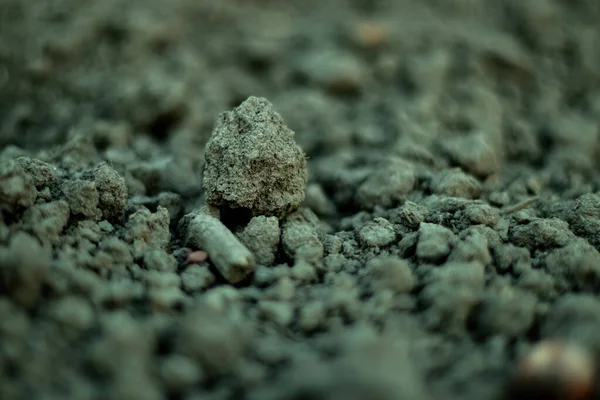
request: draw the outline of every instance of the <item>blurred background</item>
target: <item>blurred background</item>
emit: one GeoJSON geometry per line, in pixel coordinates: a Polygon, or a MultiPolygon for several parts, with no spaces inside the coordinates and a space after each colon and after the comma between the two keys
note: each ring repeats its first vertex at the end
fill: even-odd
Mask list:
{"type": "Polygon", "coordinates": [[[51,0],[47,1],[1,0],[0,11],[0,145],[37,149],[66,140],[72,130],[86,132],[109,145],[128,146],[136,135],[145,135],[175,154],[193,152],[200,155],[218,113],[235,106],[250,95],[264,96],[274,103],[309,154],[316,155],[349,145],[387,147],[408,129],[404,124],[410,118],[426,131],[444,135],[467,131],[500,118],[494,107],[502,109],[508,157],[539,163],[542,149],[573,132],[552,133],[556,122],[568,117],[577,119],[577,129],[589,129],[600,113],[600,51],[599,36],[600,4],[594,0],[447,0],[410,1],[406,0],[345,0],[286,2],[270,0],[218,1],[160,0],[51,0]]]}

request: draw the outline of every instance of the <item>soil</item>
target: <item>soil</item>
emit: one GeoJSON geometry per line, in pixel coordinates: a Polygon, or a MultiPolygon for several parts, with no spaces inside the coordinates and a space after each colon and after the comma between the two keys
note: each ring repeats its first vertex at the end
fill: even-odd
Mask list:
{"type": "MultiPolygon", "coordinates": [[[[476,400],[509,398],[519,360],[540,342],[551,340],[579,346],[593,362],[600,361],[600,29],[600,3],[596,0],[427,0],[421,1],[347,0],[284,2],[269,0],[53,0],[47,1],[1,0],[0,5],[0,399],[245,400],[413,399],[476,400]]],[[[581,399],[585,391],[569,392],[566,383],[556,399],[581,399]]]]}

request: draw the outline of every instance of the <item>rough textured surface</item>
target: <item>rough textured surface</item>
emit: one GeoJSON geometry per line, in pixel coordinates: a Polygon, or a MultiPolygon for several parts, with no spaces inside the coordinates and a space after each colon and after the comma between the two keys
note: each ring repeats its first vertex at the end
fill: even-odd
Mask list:
{"type": "Polygon", "coordinates": [[[273,217],[258,216],[252,218],[248,224],[239,235],[240,241],[252,251],[256,258],[257,263],[267,266],[273,264],[280,241],[281,232],[277,218],[273,217]]]}
{"type": "Polygon", "coordinates": [[[91,179],[95,182],[99,195],[99,204],[102,210],[104,218],[108,220],[114,220],[122,215],[128,197],[127,188],[125,184],[125,180],[115,170],[105,163],[101,163],[89,173],[91,179]]]}
{"type": "Polygon", "coordinates": [[[404,199],[407,193],[411,191],[415,182],[414,172],[412,166],[404,160],[393,158],[377,166],[364,182],[359,186],[356,194],[358,203],[365,208],[372,208],[377,205],[388,207],[397,203],[404,199]]]}
{"type": "Polygon", "coordinates": [[[46,275],[49,271],[51,256],[49,250],[41,247],[36,239],[24,233],[20,233],[12,237],[7,247],[0,248],[0,289],[17,303],[27,307],[33,306],[38,299],[46,275]]]}
{"type": "Polygon", "coordinates": [[[297,208],[303,202],[307,178],[306,162],[304,152],[295,144],[293,132],[287,128],[281,116],[274,110],[273,105],[263,98],[250,97],[232,111],[224,113],[220,116],[211,137],[206,146],[206,160],[204,168],[204,186],[208,203],[214,205],[248,209],[255,215],[261,215],[282,217],[297,208]]]}
{"type": "Polygon", "coordinates": [[[38,193],[34,185],[33,179],[30,175],[25,173],[24,169],[16,162],[9,161],[0,164],[0,203],[3,207],[7,207],[11,209],[20,208],[24,208],[30,206],[35,202],[38,193]]]}
{"type": "Polygon", "coordinates": [[[180,223],[179,230],[185,238],[186,244],[199,248],[205,251],[223,278],[233,284],[238,283],[254,272],[256,260],[254,254],[217,218],[213,216],[206,210],[191,213],[184,217],[180,223]]]}
{"type": "MultiPolygon", "coordinates": [[[[380,0],[276,1],[254,0],[60,0],[44,1],[0,0],[0,400],[165,400],[522,400],[552,396],[512,394],[519,359],[551,338],[573,343],[600,366],[600,46],[600,3],[596,0],[380,0]],[[190,232],[190,223],[202,209],[208,213],[190,232]],[[238,264],[240,252],[257,263],[238,264]]],[[[550,382],[532,383],[541,392],[559,393],[564,380],[555,375],[550,382]]],[[[589,400],[598,399],[600,383],[589,400]]]]}

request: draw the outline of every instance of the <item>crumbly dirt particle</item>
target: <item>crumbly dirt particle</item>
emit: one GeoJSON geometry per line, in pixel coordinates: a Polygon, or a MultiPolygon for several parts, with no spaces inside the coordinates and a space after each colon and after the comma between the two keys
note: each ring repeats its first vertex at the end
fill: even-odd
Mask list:
{"type": "Polygon", "coordinates": [[[154,249],[167,249],[170,242],[171,235],[169,229],[170,218],[167,209],[159,206],[155,214],[146,209],[141,209],[130,216],[126,225],[126,230],[123,236],[124,240],[133,245],[135,258],[143,257],[146,251],[154,249]]]}
{"type": "Polygon", "coordinates": [[[411,292],[415,285],[416,281],[411,269],[407,262],[401,258],[390,256],[385,257],[380,257],[370,260],[366,266],[369,275],[373,281],[373,285],[376,290],[387,288],[400,293],[407,293],[411,292]]]}
{"type": "Polygon", "coordinates": [[[309,79],[330,92],[342,94],[353,93],[361,91],[366,84],[367,76],[367,72],[362,60],[350,53],[328,50],[320,50],[307,57],[303,58],[300,63],[300,69],[309,79]]]}
{"type": "Polygon", "coordinates": [[[214,275],[207,267],[195,265],[190,265],[181,275],[181,280],[184,290],[191,293],[200,291],[208,288],[214,283],[216,279],[214,275]]]}
{"type": "Polygon", "coordinates": [[[416,254],[419,259],[425,262],[439,262],[444,260],[449,255],[452,248],[457,239],[453,233],[448,229],[442,226],[425,222],[420,224],[419,233],[419,237],[416,250],[416,254]]]}
{"type": "Polygon", "coordinates": [[[277,301],[271,301],[270,300],[259,303],[259,310],[262,317],[268,320],[274,322],[278,326],[285,327],[291,323],[293,319],[294,310],[291,304],[287,302],[277,301]]]}
{"type": "Polygon", "coordinates": [[[415,184],[415,177],[414,170],[411,164],[404,160],[399,158],[392,158],[383,162],[372,171],[367,178],[358,188],[356,194],[356,199],[360,206],[366,209],[371,209],[376,205],[380,205],[384,207],[389,207],[403,200],[406,196],[413,188],[415,184]]]}
{"type": "Polygon", "coordinates": [[[101,212],[98,208],[99,202],[99,194],[95,183],[91,181],[79,179],[67,181],[60,186],[63,194],[70,207],[71,213],[75,215],[80,215],[86,218],[94,220],[99,220],[101,217],[101,212]]]}
{"type": "Polygon", "coordinates": [[[318,263],[322,261],[324,250],[317,231],[312,225],[306,222],[296,221],[290,221],[283,224],[282,239],[282,244],[286,253],[290,258],[299,260],[302,259],[311,263],[318,263]]]}
{"type": "Polygon", "coordinates": [[[168,272],[175,272],[177,268],[177,261],[172,255],[168,254],[165,250],[158,248],[152,249],[144,253],[143,258],[143,264],[146,269],[150,270],[154,270],[168,272]]]}
{"type": "Polygon", "coordinates": [[[37,204],[29,208],[24,214],[23,219],[40,241],[56,244],[60,241],[60,235],[68,224],[70,216],[70,208],[68,203],[64,200],[60,200],[42,204],[37,204]]]}
{"type": "Polygon", "coordinates": [[[248,209],[255,215],[282,217],[299,207],[304,198],[307,176],[305,155],[295,143],[293,132],[287,128],[282,118],[265,98],[250,97],[239,106],[232,111],[221,114],[206,148],[204,172],[204,186],[209,204],[248,209]]]}
{"type": "Polygon", "coordinates": [[[12,237],[7,246],[0,247],[0,286],[2,290],[6,294],[17,303],[25,307],[32,307],[38,299],[41,293],[43,283],[48,273],[52,259],[50,249],[46,247],[42,247],[35,238],[25,233],[20,232],[12,237]]]}
{"type": "Polygon", "coordinates": [[[396,234],[392,225],[388,220],[379,217],[374,219],[373,221],[362,226],[358,232],[359,241],[364,245],[368,247],[383,247],[388,245],[396,239],[396,234]]]}
{"type": "Polygon", "coordinates": [[[76,331],[86,331],[90,329],[95,322],[95,313],[91,305],[85,300],[79,297],[72,296],[61,299],[53,304],[50,311],[51,317],[67,329],[72,329],[76,331]]]}
{"type": "Polygon", "coordinates": [[[467,262],[476,261],[483,265],[490,265],[492,262],[492,256],[489,249],[489,244],[487,239],[484,235],[477,231],[473,231],[468,233],[462,240],[458,241],[448,257],[448,261],[460,261],[467,262]]]}
{"type": "Polygon", "coordinates": [[[317,214],[321,216],[331,216],[335,215],[336,211],[336,207],[334,203],[328,198],[323,189],[320,185],[316,184],[312,184],[308,183],[306,190],[306,196],[304,204],[311,209],[317,214]]]}
{"type": "Polygon", "coordinates": [[[170,390],[175,393],[183,392],[204,380],[204,372],[195,362],[185,355],[174,354],[165,358],[160,365],[160,376],[170,390]]]}
{"type": "Polygon", "coordinates": [[[13,211],[31,206],[35,202],[38,193],[34,184],[34,180],[30,174],[26,173],[24,169],[17,163],[13,161],[9,161],[0,163],[0,203],[3,207],[7,207],[9,210],[13,211]]]}
{"type": "Polygon", "coordinates": [[[274,262],[276,253],[280,240],[281,233],[278,220],[274,217],[257,216],[252,218],[248,224],[238,236],[243,244],[245,244],[248,248],[255,255],[257,263],[264,265],[269,266],[274,262]]]}
{"type": "Polygon", "coordinates": [[[497,148],[494,142],[488,135],[481,133],[474,133],[466,135],[454,137],[443,142],[443,146],[445,151],[453,161],[457,163],[467,172],[477,177],[486,177],[498,172],[501,166],[502,162],[500,155],[501,150],[497,148]]]}
{"type": "Polygon", "coordinates": [[[598,313],[600,309],[600,303],[596,297],[590,294],[577,294],[573,293],[564,296],[555,302],[551,307],[548,315],[541,327],[542,334],[546,337],[554,337],[574,341],[586,347],[596,355],[600,349],[600,341],[595,333],[600,325],[600,317],[598,313]]]}
{"type": "Polygon", "coordinates": [[[484,296],[479,310],[476,317],[477,325],[478,329],[485,335],[495,335],[499,334],[506,337],[517,337],[527,332],[531,327],[535,318],[537,301],[533,294],[514,289],[508,288],[497,293],[490,293],[484,296]]]}
{"type": "Polygon", "coordinates": [[[406,201],[403,205],[390,211],[389,216],[390,222],[401,225],[410,230],[417,230],[422,221],[423,223],[428,212],[425,207],[410,201],[406,201]]]}
{"type": "Polygon", "coordinates": [[[550,219],[536,219],[525,225],[518,225],[511,229],[510,234],[512,243],[518,246],[526,247],[531,250],[540,249],[546,249],[556,247],[561,247],[566,245],[575,239],[575,235],[569,230],[569,226],[567,222],[555,218],[550,219]]]}
{"type": "Polygon", "coordinates": [[[592,289],[598,287],[600,276],[600,253],[585,240],[579,239],[568,244],[564,247],[552,250],[545,259],[546,271],[554,276],[569,279],[575,287],[582,289],[592,289]]]}
{"type": "Polygon", "coordinates": [[[522,272],[531,268],[531,256],[529,252],[526,248],[518,247],[511,244],[507,244],[505,245],[494,247],[494,256],[495,262],[501,272],[508,272],[511,270],[517,273],[522,272]]]}
{"type": "Polygon", "coordinates": [[[24,170],[24,171],[30,175],[33,180],[33,183],[37,189],[42,189],[43,187],[47,187],[54,183],[60,173],[56,167],[51,164],[45,162],[38,159],[34,159],[27,157],[20,157],[15,160],[24,170]]]}
{"type": "Polygon", "coordinates": [[[101,163],[88,173],[94,182],[99,193],[99,206],[102,211],[103,217],[108,220],[113,220],[121,217],[128,197],[127,187],[125,183],[125,179],[119,175],[119,173],[112,168],[106,163],[101,163]]]}
{"type": "Polygon", "coordinates": [[[434,178],[431,184],[434,193],[441,195],[471,199],[479,197],[481,190],[481,185],[477,179],[472,176],[465,173],[461,170],[457,168],[445,170],[437,174],[434,178]]]}

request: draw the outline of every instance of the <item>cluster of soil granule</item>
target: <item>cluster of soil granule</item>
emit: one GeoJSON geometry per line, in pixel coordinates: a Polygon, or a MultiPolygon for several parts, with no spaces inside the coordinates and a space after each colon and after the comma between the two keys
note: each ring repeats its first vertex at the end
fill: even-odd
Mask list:
{"type": "Polygon", "coordinates": [[[512,398],[574,400],[600,397],[593,378],[600,353],[600,3],[596,0],[334,0],[328,1],[212,0],[0,0],[0,399],[229,400],[478,400],[512,398]],[[545,374],[528,391],[512,389],[545,374]]]}

